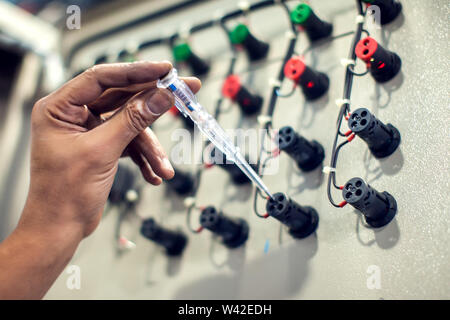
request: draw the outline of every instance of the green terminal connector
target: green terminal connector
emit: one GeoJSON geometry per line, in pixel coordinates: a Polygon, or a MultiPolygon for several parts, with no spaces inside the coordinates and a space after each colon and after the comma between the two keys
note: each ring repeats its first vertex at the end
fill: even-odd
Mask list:
{"type": "Polygon", "coordinates": [[[249,33],[249,31],[248,27],[244,24],[240,24],[236,26],[229,34],[230,39],[233,44],[240,44],[244,42],[247,37],[249,33]]]}
{"type": "Polygon", "coordinates": [[[189,58],[191,54],[191,50],[189,45],[186,43],[182,43],[175,46],[174,46],[173,50],[173,54],[175,61],[179,62],[181,61],[185,61],[189,58]]]}
{"type": "Polygon", "coordinates": [[[298,24],[300,25],[304,23],[308,19],[311,14],[312,10],[307,4],[302,3],[297,6],[291,11],[290,16],[291,20],[294,24],[298,24]]]}

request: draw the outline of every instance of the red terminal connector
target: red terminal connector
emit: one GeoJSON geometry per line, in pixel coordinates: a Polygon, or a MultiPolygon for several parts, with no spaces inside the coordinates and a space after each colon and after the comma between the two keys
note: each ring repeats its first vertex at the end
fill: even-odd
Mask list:
{"type": "Polygon", "coordinates": [[[342,208],[343,207],[347,204],[347,201],[346,202],[345,200],[341,202],[337,205],[342,208]]]}
{"type": "Polygon", "coordinates": [[[366,38],[360,40],[357,45],[355,49],[355,54],[356,52],[357,57],[364,61],[370,66],[371,59],[378,47],[378,44],[376,40],[370,37],[366,37],[366,38]]]}
{"type": "Polygon", "coordinates": [[[279,156],[281,152],[280,149],[277,148],[272,151],[272,156],[275,157],[279,156]]]}
{"type": "Polygon", "coordinates": [[[212,163],[205,163],[204,165],[205,169],[209,169],[215,165],[212,163]]]}
{"type": "Polygon", "coordinates": [[[301,76],[304,72],[306,68],[306,66],[302,59],[298,56],[294,56],[296,57],[293,57],[287,61],[284,67],[284,75],[288,78],[292,80],[297,84],[301,76]]]}
{"type": "Polygon", "coordinates": [[[263,216],[263,218],[268,218],[270,215],[267,213],[266,212],[263,216]]]}
{"type": "Polygon", "coordinates": [[[351,135],[347,138],[348,142],[351,142],[355,137],[356,136],[354,132],[352,135],[351,135]]]}
{"type": "Polygon", "coordinates": [[[204,229],[203,226],[198,227],[195,231],[197,233],[199,233],[204,229]]]}
{"type": "Polygon", "coordinates": [[[239,76],[235,75],[229,75],[226,79],[222,87],[222,95],[233,100],[235,100],[235,99],[241,88],[241,82],[239,76]]]}
{"type": "Polygon", "coordinates": [[[338,187],[340,188],[338,189],[343,190],[344,186],[342,185],[338,187]]]}
{"type": "Polygon", "coordinates": [[[176,106],[173,106],[169,111],[170,114],[174,116],[178,116],[180,112],[176,106]]]}
{"type": "MultiPolygon", "coordinates": [[[[344,135],[348,137],[352,132],[352,130],[348,130],[347,133],[346,131],[344,135]]],[[[347,118],[347,120],[348,120],[348,119],[347,118]]]]}

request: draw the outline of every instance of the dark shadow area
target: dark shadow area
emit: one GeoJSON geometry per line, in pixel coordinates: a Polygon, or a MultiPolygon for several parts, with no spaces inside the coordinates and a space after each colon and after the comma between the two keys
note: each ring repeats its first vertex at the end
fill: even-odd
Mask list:
{"type": "Polygon", "coordinates": [[[22,126],[18,140],[14,150],[11,162],[6,178],[3,182],[3,191],[0,197],[0,213],[2,217],[0,225],[0,241],[4,240],[11,230],[7,230],[7,228],[10,224],[8,220],[12,214],[11,209],[18,180],[19,172],[21,172],[25,166],[24,159],[25,161],[25,156],[29,147],[30,136],[31,134],[30,129],[31,113],[31,109],[34,102],[30,101],[29,105],[23,108],[23,118],[22,126]]]}
{"type": "Polygon", "coordinates": [[[0,126],[4,125],[8,108],[9,108],[8,103],[13,89],[16,82],[16,77],[19,71],[23,57],[23,53],[8,46],[3,47],[3,43],[0,43],[0,126]]]}
{"type": "Polygon", "coordinates": [[[393,92],[398,90],[402,85],[404,81],[404,76],[401,70],[393,79],[387,82],[382,84],[376,83],[375,86],[375,94],[373,98],[375,103],[374,107],[381,109],[385,108],[390,104],[392,95],[393,92]],[[384,99],[386,101],[380,101],[384,99]]]}
{"type": "Polygon", "coordinates": [[[161,271],[169,277],[174,277],[178,275],[182,267],[182,262],[184,258],[184,254],[177,256],[168,256],[163,248],[162,248],[156,244],[148,243],[153,247],[150,251],[145,270],[146,274],[146,278],[145,283],[148,287],[161,281],[157,276],[161,271]],[[156,264],[159,259],[163,259],[167,261],[165,261],[164,269],[160,269],[159,265],[155,268],[156,264]]]}
{"type": "Polygon", "coordinates": [[[308,261],[316,254],[318,246],[317,236],[315,234],[305,239],[298,240],[283,247],[275,249],[253,260],[248,262],[244,265],[239,252],[233,253],[229,258],[228,265],[236,264],[240,267],[231,274],[212,274],[192,282],[183,287],[174,295],[173,299],[284,299],[296,294],[302,289],[308,274],[308,261]],[[239,260],[235,262],[233,260],[239,260]]]}
{"type": "Polygon", "coordinates": [[[169,277],[172,277],[177,275],[181,269],[182,261],[182,256],[172,257],[168,256],[167,259],[166,272],[169,277]]]}
{"type": "MultiPolygon", "coordinates": [[[[239,111],[240,113],[238,122],[236,126],[237,129],[253,129],[256,127],[258,127],[258,123],[257,119],[258,115],[263,114],[259,112],[259,113],[252,115],[244,115],[240,109],[239,111]]],[[[239,108],[238,104],[234,107],[239,108]]]]}
{"type": "Polygon", "coordinates": [[[237,271],[242,269],[244,265],[246,256],[246,248],[245,244],[239,248],[231,249],[226,248],[220,241],[219,237],[213,234],[212,233],[210,248],[209,253],[209,257],[210,261],[215,268],[220,269],[227,266],[232,270],[236,270],[237,271]],[[218,255],[224,256],[226,258],[217,258],[218,255]],[[219,260],[222,259],[222,261],[219,260]]]}
{"type": "Polygon", "coordinates": [[[359,243],[365,246],[371,246],[376,243],[380,248],[385,249],[389,249],[394,247],[398,242],[400,238],[400,232],[398,224],[396,218],[395,218],[387,225],[381,228],[372,228],[365,223],[363,215],[358,211],[354,209],[354,212],[357,216],[355,232],[359,243]],[[366,242],[363,241],[361,237],[360,228],[361,225],[372,230],[374,235],[373,239],[366,242]]]}
{"type": "Polygon", "coordinates": [[[396,31],[401,28],[404,24],[405,20],[405,17],[402,9],[402,12],[398,15],[396,19],[390,23],[383,26],[382,27],[384,31],[391,33],[396,31]]]}
{"type": "Polygon", "coordinates": [[[323,181],[324,177],[322,170],[324,166],[320,166],[314,170],[310,172],[303,172],[294,165],[294,161],[289,161],[288,168],[287,172],[288,172],[286,179],[288,184],[288,192],[292,197],[308,189],[311,190],[319,188],[323,181]],[[298,184],[294,185],[293,178],[298,177],[303,176],[303,180],[298,184]]]}
{"type": "Polygon", "coordinates": [[[184,195],[180,195],[178,194],[174,191],[166,184],[165,188],[164,197],[166,199],[170,199],[169,204],[170,202],[170,212],[177,211],[185,211],[186,207],[185,208],[184,202],[185,198],[190,196],[190,194],[184,195]]]}
{"type": "Polygon", "coordinates": [[[386,158],[382,159],[379,160],[380,168],[383,173],[389,176],[391,176],[397,174],[402,168],[404,163],[404,159],[403,154],[400,147],[392,154],[392,155],[386,158]]]}
{"type": "Polygon", "coordinates": [[[383,228],[378,229],[374,229],[375,240],[379,247],[383,249],[389,249],[395,246],[399,240],[400,236],[400,232],[398,224],[396,218],[394,218],[388,225],[383,228]]]}
{"type": "Polygon", "coordinates": [[[400,147],[390,156],[382,159],[377,159],[370,153],[369,149],[366,149],[363,160],[365,170],[364,179],[367,183],[371,184],[380,178],[384,175],[392,176],[398,173],[402,168],[404,164],[404,159],[403,154],[400,147]],[[376,165],[372,167],[374,163],[376,165]]]}
{"type": "MultiPolygon", "coordinates": [[[[329,101],[329,95],[327,91],[323,96],[316,100],[312,101],[305,101],[302,107],[302,111],[298,119],[298,128],[306,129],[310,128],[315,121],[315,117],[317,112],[324,109],[328,105],[329,101]]],[[[300,88],[296,90],[301,90],[300,88]]]]}
{"type": "Polygon", "coordinates": [[[222,199],[220,203],[219,208],[223,208],[227,203],[234,202],[245,202],[250,199],[252,195],[253,187],[252,183],[248,183],[241,185],[237,185],[232,183],[229,179],[224,187],[222,199]]]}

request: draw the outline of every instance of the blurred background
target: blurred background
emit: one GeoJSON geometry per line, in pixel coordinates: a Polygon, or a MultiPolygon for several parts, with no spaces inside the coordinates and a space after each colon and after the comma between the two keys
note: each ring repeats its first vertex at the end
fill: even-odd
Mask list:
{"type": "MultiPolygon", "coordinates": [[[[156,187],[145,184],[138,171],[126,160],[122,160],[101,224],[94,234],[82,242],[70,264],[81,269],[81,287],[73,289],[67,283],[70,273],[64,272],[47,295],[46,299],[406,299],[450,298],[449,180],[448,20],[450,5],[448,0],[424,1],[402,0],[402,14],[381,29],[369,29],[371,35],[385,48],[397,53],[402,58],[402,72],[390,81],[380,85],[369,75],[353,79],[352,108],[366,107],[384,122],[394,124],[403,136],[400,148],[388,158],[379,161],[368,152],[367,145],[358,137],[341,151],[336,177],[341,184],[354,177],[361,177],[379,191],[387,191],[397,199],[398,212],[394,220],[382,229],[368,229],[361,214],[348,205],[342,209],[332,207],[327,198],[326,177],[320,168],[307,173],[300,171],[290,157],[283,152],[278,156],[279,171],[264,178],[271,191],[284,193],[297,203],[315,208],[321,218],[316,233],[304,239],[294,239],[285,227],[273,218],[261,219],[254,212],[254,188],[231,168],[191,163],[176,164],[176,181],[156,187]],[[234,249],[227,247],[221,236],[206,229],[199,232],[199,214],[209,205],[235,221],[245,220],[249,230],[246,244],[234,249]],[[373,276],[379,277],[374,287],[373,276]]],[[[182,75],[198,74],[204,84],[198,98],[211,114],[220,113],[219,121],[224,128],[261,128],[261,117],[269,107],[273,86],[280,72],[293,35],[289,14],[301,1],[285,1],[286,8],[277,1],[197,0],[2,1],[0,8],[0,240],[6,238],[16,225],[26,198],[29,179],[30,113],[35,101],[95,64],[144,60],[172,60],[182,75]],[[260,107],[250,112],[222,94],[222,86],[231,68],[251,95],[263,98],[260,107]],[[237,31],[235,40],[227,34],[241,24],[246,25],[255,39],[269,45],[267,53],[259,60],[249,57],[237,31]]],[[[332,24],[334,38],[313,45],[301,28],[293,52],[303,55],[306,65],[327,74],[330,80],[328,93],[316,100],[309,102],[289,78],[282,81],[278,99],[273,117],[274,132],[284,126],[290,126],[308,140],[317,140],[325,149],[324,166],[329,165],[339,109],[334,100],[342,98],[345,70],[340,59],[348,57],[358,12],[354,0],[306,0],[318,17],[332,24]]],[[[176,154],[175,128],[192,130],[191,125],[172,109],[152,127],[169,154],[176,154]]],[[[256,211],[264,215],[265,201],[256,196],[256,211]]],[[[366,69],[360,59],[355,66],[358,73],[366,69]]],[[[203,150],[201,141],[193,156],[199,157],[203,150]]],[[[337,191],[333,196],[339,203],[343,196],[337,191]]]]}

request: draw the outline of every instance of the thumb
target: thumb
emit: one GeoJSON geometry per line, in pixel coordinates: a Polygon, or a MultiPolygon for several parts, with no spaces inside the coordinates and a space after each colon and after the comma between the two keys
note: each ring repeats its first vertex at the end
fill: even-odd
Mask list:
{"type": "Polygon", "coordinates": [[[128,145],[137,135],[143,131],[169,109],[174,105],[174,99],[168,90],[156,88],[151,89],[140,93],[129,100],[125,106],[104,123],[90,131],[89,132],[94,140],[100,139],[99,144],[112,148],[111,152],[119,158],[128,145]]]}

